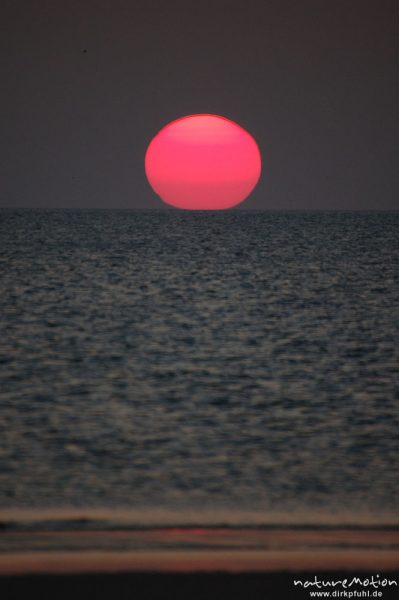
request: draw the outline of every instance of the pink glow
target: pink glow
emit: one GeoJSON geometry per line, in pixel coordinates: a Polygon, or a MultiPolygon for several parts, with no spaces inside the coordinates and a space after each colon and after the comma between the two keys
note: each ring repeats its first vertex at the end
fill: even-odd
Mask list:
{"type": "Polygon", "coordinates": [[[164,202],[178,208],[195,210],[226,209],[235,206],[247,198],[259,180],[261,169],[261,159],[258,147],[253,137],[237,124],[223,117],[205,114],[184,117],[166,125],[152,140],[148,147],[145,158],[145,171],[151,186],[164,202]]]}

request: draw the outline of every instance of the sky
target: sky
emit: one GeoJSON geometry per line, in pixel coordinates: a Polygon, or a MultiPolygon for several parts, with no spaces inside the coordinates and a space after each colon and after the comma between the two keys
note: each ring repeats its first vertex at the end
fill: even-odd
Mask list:
{"type": "Polygon", "coordinates": [[[399,209],[399,2],[395,0],[269,0],[224,1],[132,0],[94,1],[2,0],[0,11],[1,74],[0,207],[75,208],[167,208],[149,187],[144,171],[144,154],[151,139],[167,122],[192,113],[211,113],[228,117],[249,131],[259,144],[263,163],[262,178],[252,195],[240,206],[245,209],[399,209]]]}

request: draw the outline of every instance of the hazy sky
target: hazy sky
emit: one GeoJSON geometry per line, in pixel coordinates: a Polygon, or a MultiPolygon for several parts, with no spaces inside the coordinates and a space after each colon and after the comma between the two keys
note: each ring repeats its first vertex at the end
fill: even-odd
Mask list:
{"type": "Polygon", "coordinates": [[[213,113],[223,115],[243,125],[258,140],[263,160],[263,175],[258,187],[242,208],[286,209],[337,208],[382,209],[399,208],[399,60],[399,0],[280,0],[212,1],[140,0],[120,1],[2,0],[0,11],[1,77],[1,206],[66,207],[166,208],[147,185],[143,164],[145,150],[152,137],[166,122],[191,113],[213,113]]]}

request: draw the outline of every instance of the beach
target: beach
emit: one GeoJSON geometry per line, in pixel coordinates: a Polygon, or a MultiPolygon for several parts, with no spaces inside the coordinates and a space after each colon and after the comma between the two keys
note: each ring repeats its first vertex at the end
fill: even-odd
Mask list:
{"type": "MultiPolygon", "coordinates": [[[[61,575],[47,575],[6,578],[2,577],[0,583],[5,598],[16,599],[37,595],[59,600],[91,598],[101,600],[107,598],[151,600],[172,599],[181,600],[189,598],[196,600],[221,600],[226,599],[235,600],[248,599],[299,600],[310,597],[309,590],[294,585],[294,578],[310,579],[314,580],[314,573],[300,572],[295,574],[284,572],[265,573],[259,572],[233,574],[217,573],[167,573],[151,572],[149,573],[89,574],[61,575]]],[[[351,578],[352,574],[341,572],[318,573],[319,580],[337,581],[351,578]]],[[[387,600],[397,598],[397,587],[384,588],[376,591],[384,590],[381,597],[387,600]]],[[[397,581],[397,573],[383,573],[387,579],[397,581]]],[[[357,573],[356,576],[363,578],[367,574],[357,573]]],[[[368,590],[362,588],[359,592],[368,590]]]]}
{"type": "Polygon", "coordinates": [[[159,530],[100,532],[47,532],[39,534],[3,533],[12,547],[12,537],[20,537],[26,549],[29,545],[26,538],[33,537],[37,548],[63,546],[63,550],[4,552],[0,557],[0,592],[6,600],[21,598],[37,594],[52,598],[129,598],[147,599],[167,598],[220,599],[310,598],[310,592],[324,590],[348,592],[382,592],[381,598],[396,598],[398,593],[399,530],[310,529],[297,531],[291,529],[271,530],[237,530],[173,529],[166,528],[159,530]],[[95,550],[96,542],[104,548],[104,539],[117,550],[95,550]],[[143,547],[147,540],[147,550],[124,550],[130,544],[143,547]],[[175,539],[173,548],[170,542],[171,537],[175,539]],[[80,547],[79,551],[70,549],[80,547]]]}
{"type": "MultiPolygon", "coordinates": [[[[190,561],[197,560],[195,570],[192,561],[188,571],[182,556],[171,557],[170,561],[154,556],[149,562],[143,557],[126,557],[122,561],[120,557],[94,556],[81,556],[53,558],[46,563],[45,557],[37,557],[33,562],[28,556],[23,566],[35,572],[0,576],[0,597],[10,600],[37,596],[62,600],[91,598],[100,600],[108,598],[150,600],[173,598],[177,600],[190,598],[194,600],[238,599],[264,600],[270,598],[277,600],[298,600],[311,597],[311,592],[323,591],[336,592],[335,597],[341,592],[341,597],[362,597],[376,597],[377,591],[384,600],[398,598],[398,571],[392,568],[398,565],[398,556],[382,557],[385,568],[371,569],[376,557],[371,556],[362,565],[368,565],[370,569],[352,568],[337,570],[304,569],[291,570],[278,568],[284,561],[279,557],[268,557],[262,565],[267,568],[261,571],[259,562],[248,556],[240,563],[240,559],[224,556],[215,561],[215,556],[209,555],[205,557],[191,557],[190,561]]],[[[300,562],[309,564],[310,556],[305,556],[300,562]]],[[[13,569],[17,567],[17,562],[13,562],[13,569]]],[[[336,555],[337,564],[342,564],[336,555]]],[[[17,568],[22,568],[23,560],[17,568]]]]}

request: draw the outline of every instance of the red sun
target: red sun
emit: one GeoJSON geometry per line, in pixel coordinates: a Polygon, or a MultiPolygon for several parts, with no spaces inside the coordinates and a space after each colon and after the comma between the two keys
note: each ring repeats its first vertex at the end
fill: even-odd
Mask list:
{"type": "Polygon", "coordinates": [[[223,117],[209,114],[199,114],[181,118],[170,123],[160,130],[150,143],[145,156],[145,171],[151,186],[164,202],[177,208],[195,210],[214,210],[231,208],[246,199],[258,182],[261,171],[261,159],[258,147],[253,137],[239,125],[223,117]]]}

